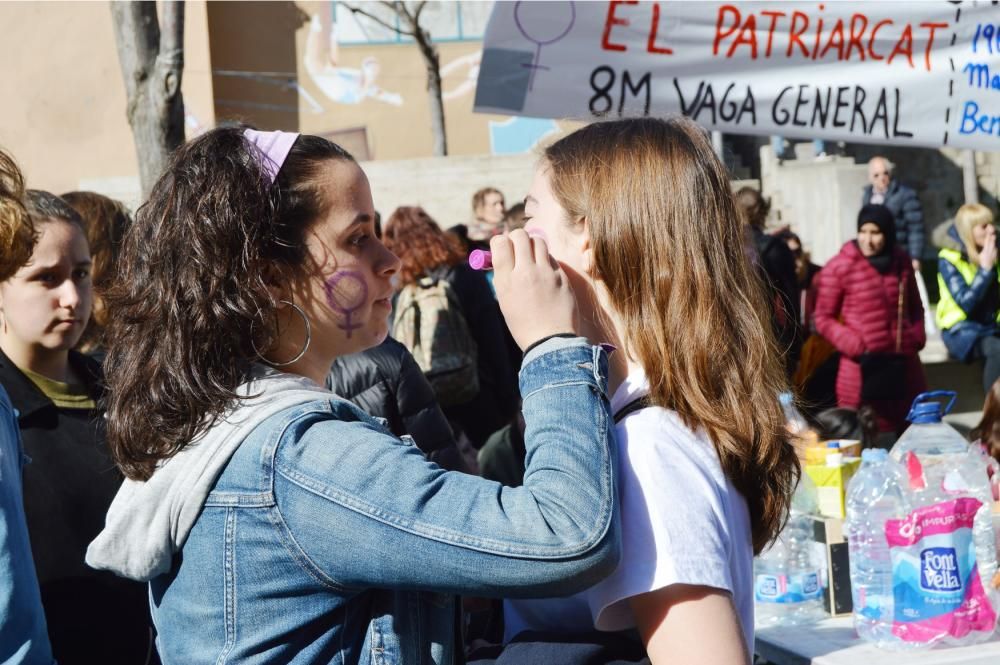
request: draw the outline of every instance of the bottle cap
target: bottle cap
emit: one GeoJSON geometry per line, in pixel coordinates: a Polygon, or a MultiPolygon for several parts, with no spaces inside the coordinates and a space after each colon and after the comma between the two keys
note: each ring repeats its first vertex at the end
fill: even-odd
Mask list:
{"type": "Polygon", "coordinates": [[[937,423],[941,422],[944,415],[951,411],[957,397],[957,393],[953,391],[933,391],[919,394],[914,400],[906,419],[915,424],[937,423]],[[950,398],[948,404],[943,408],[941,402],[929,401],[941,397],[950,398]]]}
{"type": "Polygon", "coordinates": [[[877,448],[863,449],[861,456],[863,461],[872,463],[883,462],[888,459],[888,451],[877,448]]]}

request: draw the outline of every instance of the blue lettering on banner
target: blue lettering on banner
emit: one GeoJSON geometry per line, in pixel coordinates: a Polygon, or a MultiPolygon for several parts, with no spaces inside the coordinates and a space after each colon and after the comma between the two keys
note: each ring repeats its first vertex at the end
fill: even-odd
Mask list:
{"type": "Polygon", "coordinates": [[[968,86],[973,87],[1000,90],[1000,75],[991,72],[988,64],[982,63],[969,63],[964,66],[962,71],[968,74],[968,86]]]}
{"type": "Polygon", "coordinates": [[[961,590],[962,582],[959,574],[957,557],[955,548],[943,547],[933,547],[921,551],[921,588],[929,591],[948,592],[961,590]]]}
{"type": "Polygon", "coordinates": [[[1000,136],[1000,116],[990,116],[985,114],[979,115],[979,107],[977,103],[973,101],[966,101],[963,109],[963,113],[959,129],[959,133],[965,135],[979,133],[1000,136]]]}

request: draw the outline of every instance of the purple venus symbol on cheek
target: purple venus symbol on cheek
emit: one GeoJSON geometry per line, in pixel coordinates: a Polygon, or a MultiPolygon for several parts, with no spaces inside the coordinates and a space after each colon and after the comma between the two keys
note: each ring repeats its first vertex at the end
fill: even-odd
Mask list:
{"type": "Polygon", "coordinates": [[[362,324],[352,321],[354,314],[367,302],[369,290],[368,286],[361,273],[348,270],[342,270],[335,273],[325,281],[324,286],[325,294],[328,305],[335,312],[344,316],[344,321],[337,326],[346,331],[348,339],[352,337],[353,331],[361,328],[362,324]]]}

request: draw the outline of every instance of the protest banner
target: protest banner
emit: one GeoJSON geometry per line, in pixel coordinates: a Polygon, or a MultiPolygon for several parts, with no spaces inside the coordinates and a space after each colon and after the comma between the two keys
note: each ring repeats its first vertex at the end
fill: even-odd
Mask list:
{"type": "Polygon", "coordinates": [[[708,128],[726,132],[913,146],[1000,150],[1000,6],[991,2],[647,2],[615,0],[608,2],[497,2],[487,27],[475,103],[478,112],[548,118],[590,118],[683,113],[708,128]]]}

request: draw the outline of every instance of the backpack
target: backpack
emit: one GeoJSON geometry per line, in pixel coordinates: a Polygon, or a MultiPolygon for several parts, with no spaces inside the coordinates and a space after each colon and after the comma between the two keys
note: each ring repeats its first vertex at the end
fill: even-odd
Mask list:
{"type": "Polygon", "coordinates": [[[432,387],[441,406],[462,404],[474,398],[480,391],[477,358],[477,346],[471,334],[457,297],[450,285],[444,278],[424,277],[416,283],[405,286],[397,297],[391,335],[403,344],[411,353],[432,387]]]}

